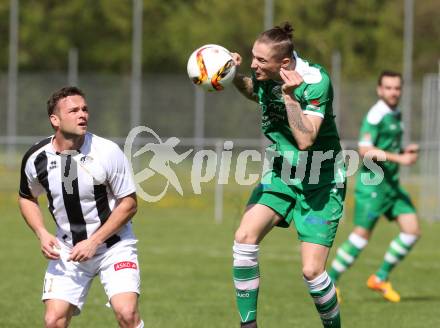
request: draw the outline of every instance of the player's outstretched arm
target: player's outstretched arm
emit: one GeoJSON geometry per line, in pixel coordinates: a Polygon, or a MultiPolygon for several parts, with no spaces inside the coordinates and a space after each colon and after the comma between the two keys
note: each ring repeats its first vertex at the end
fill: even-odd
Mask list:
{"type": "Polygon", "coordinates": [[[403,150],[403,153],[411,153],[418,154],[420,150],[420,146],[417,144],[411,144],[407,145],[403,150]]]}
{"type": "Polygon", "coordinates": [[[19,205],[21,213],[23,217],[28,225],[33,231],[37,237],[40,241],[40,245],[42,253],[46,258],[54,260],[59,258],[59,252],[55,250],[59,247],[58,242],[55,236],[49,233],[46,228],[44,224],[44,219],[40,208],[37,199],[30,198],[26,198],[19,196],[19,205]]]}
{"type": "MultiPolygon", "coordinates": [[[[247,98],[253,101],[258,102],[258,99],[254,92],[253,83],[252,79],[249,77],[237,72],[234,78],[233,83],[237,90],[247,98]]],[[[234,61],[235,66],[237,66],[237,70],[241,64],[242,60],[241,56],[237,53],[231,53],[231,55],[234,61]]]]}
{"type": "Polygon", "coordinates": [[[105,242],[110,237],[123,227],[135,214],[137,210],[137,204],[136,193],[129,194],[131,195],[120,198],[116,206],[107,220],[94,234],[87,239],[76,244],[73,248],[68,260],[78,262],[86,261],[94,256],[99,246],[105,242]]]}
{"type": "Polygon", "coordinates": [[[418,153],[413,150],[413,147],[409,150],[402,153],[394,153],[383,151],[383,150],[373,146],[359,146],[358,150],[361,157],[381,161],[388,161],[396,163],[401,165],[408,166],[413,164],[417,161],[418,153]]]}
{"type": "Polygon", "coordinates": [[[253,89],[253,83],[251,78],[239,73],[237,73],[233,81],[234,84],[238,91],[247,98],[253,101],[258,102],[257,96],[254,94],[253,89]]]}

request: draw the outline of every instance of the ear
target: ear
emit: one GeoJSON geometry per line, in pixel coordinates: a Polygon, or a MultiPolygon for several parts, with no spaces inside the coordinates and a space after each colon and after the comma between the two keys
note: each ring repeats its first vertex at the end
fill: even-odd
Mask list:
{"type": "Polygon", "coordinates": [[[55,114],[51,114],[49,117],[51,124],[54,128],[58,128],[60,125],[60,121],[59,117],[55,114]]]}
{"type": "Polygon", "coordinates": [[[377,86],[376,89],[377,94],[380,98],[382,95],[382,91],[381,86],[377,86]]]}
{"type": "Polygon", "coordinates": [[[281,60],[281,68],[288,69],[292,62],[291,58],[286,57],[281,60]]]}

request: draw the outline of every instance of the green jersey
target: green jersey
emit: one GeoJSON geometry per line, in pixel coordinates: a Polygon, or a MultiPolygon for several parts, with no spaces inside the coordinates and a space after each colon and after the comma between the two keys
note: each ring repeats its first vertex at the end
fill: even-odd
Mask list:
{"type": "MultiPolygon", "coordinates": [[[[270,147],[290,162],[294,170],[300,166],[305,167],[305,175],[301,182],[294,185],[302,190],[318,188],[325,185],[344,181],[344,170],[342,162],[335,160],[342,155],[337,156],[341,150],[339,138],[334,119],[332,105],[333,91],[329,75],[320,65],[309,63],[296,56],[296,65],[295,69],[302,77],[304,82],[294,90],[295,99],[299,102],[303,111],[307,115],[313,115],[321,117],[323,121],[314,144],[306,151],[300,151],[289,125],[284,101],[281,89],[283,82],[271,80],[265,81],[259,81],[253,76],[254,93],[258,96],[258,100],[262,111],[262,130],[266,137],[274,143],[270,147]],[[313,172],[312,166],[319,162],[318,157],[325,158],[321,164],[319,172],[313,172]],[[311,176],[315,177],[315,181],[310,180],[311,176]],[[335,167],[335,162],[338,162],[338,167],[335,167]],[[319,181],[316,181],[316,176],[319,176],[319,181]]],[[[274,168],[278,164],[275,159],[274,168]]]]}
{"type": "MultiPolygon", "coordinates": [[[[391,109],[383,100],[379,100],[369,111],[362,123],[360,133],[359,146],[373,146],[387,152],[394,153],[399,153],[401,150],[403,129],[400,111],[391,109]]],[[[383,172],[380,176],[383,180],[378,186],[370,185],[365,185],[361,180],[361,173],[367,173],[372,177],[379,172],[373,172],[363,164],[357,177],[357,182],[356,189],[363,190],[367,190],[376,189],[386,191],[396,189],[399,183],[399,164],[389,161],[377,161],[376,164],[382,168],[383,172]]]]}

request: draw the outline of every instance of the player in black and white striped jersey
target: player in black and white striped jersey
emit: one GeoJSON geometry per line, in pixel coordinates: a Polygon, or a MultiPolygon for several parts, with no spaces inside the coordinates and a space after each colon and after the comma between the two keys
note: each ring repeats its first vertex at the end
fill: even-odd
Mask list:
{"type": "Polygon", "coordinates": [[[75,87],[65,87],[54,93],[48,100],[48,115],[55,134],[31,147],[22,160],[19,205],[24,219],[40,240],[42,254],[50,260],[46,273],[42,298],[46,306],[45,319],[45,327],[67,327],[72,316],[80,313],[93,278],[98,274],[121,327],[144,327],[138,311],[138,297],[140,290],[140,278],[135,237],[131,227],[131,220],[137,210],[136,191],[128,162],[123,153],[115,143],[87,132],[88,118],[89,114],[85,97],[82,91],[75,87]],[[57,226],[56,235],[49,233],[45,226],[42,213],[38,203],[38,195],[46,193],[50,212],[57,226]]]}

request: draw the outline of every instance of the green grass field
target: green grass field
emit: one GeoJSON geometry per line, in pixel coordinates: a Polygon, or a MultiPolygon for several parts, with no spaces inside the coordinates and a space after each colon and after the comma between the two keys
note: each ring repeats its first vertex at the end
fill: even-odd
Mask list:
{"type": "MultiPolygon", "coordinates": [[[[212,327],[224,328],[239,327],[231,275],[231,248],[234,231],[238,225],[250,188],[225,186],[225,212],[223,224],[216,224],[213,217],[213,200],[212,185],[208,185],[201,196],[189,195],[182,197],[175,193],[170,193],[160,202],[153,204],[140,201],[138,213],[134,221],[134,228],[139,240],[139,256],[142,272],[142,295],[140,299],[140,309],[147,328],[179,328],[212,327]]],[[[410,256],[396,270],[392,275],[393,284],[402,296],[402,302],[398,304],[385,303],[380,296],[365,288],[365,281],[378,266],[389,242],[397,233],[397,227],[383,220],[379,223],[372,241],[353,268],[342,278],[340,286],[344,298],[341,308],[344,327],[369,327],[440,327],[440,296],[437,280],[440,270],[437,242],[440,235],[440,223],[422,222],[423,237],[410,256]]],[[[0,208],[2,227],[0,235],[0,327],[41,327],[44,309],[40,299],[46,260],[42,257],[37,240],[18,213],[15,190],[18,186],[18,172],[0,168],[0,208]]],[[[264,240],[261,249],[261,285],[259,305],[259,317],[260,327],[320,327],[320,321],[302,279],[298,243],[294,229],[277,229],[264,240]]],[[[118,327],[112,313],[105,305],[106,299],[99,280],[95,280],[82,314],[72,320],[71,327],[118,327]]],[[[352,189],[348,189],[347,218],[341,222],[335,245],[339,245],[348,235],[352,227],[350,216],[352,204],[352,189]]],[[[53,228],[51,221],[46,215],[48,224],[53,228]]]]}

